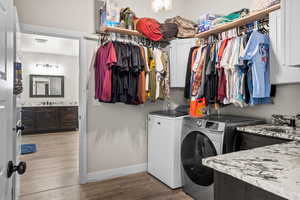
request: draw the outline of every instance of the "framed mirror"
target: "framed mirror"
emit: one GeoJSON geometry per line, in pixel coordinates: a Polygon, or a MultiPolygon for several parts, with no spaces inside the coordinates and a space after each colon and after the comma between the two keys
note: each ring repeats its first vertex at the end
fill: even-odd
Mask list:
{"type": "Polygon", "coordinates": [[[64,97],[64,76],[41,75],[40,75],[30,75],[30,97],[43,98],[48,97],[46,98],[53,97],[64,97]]]}

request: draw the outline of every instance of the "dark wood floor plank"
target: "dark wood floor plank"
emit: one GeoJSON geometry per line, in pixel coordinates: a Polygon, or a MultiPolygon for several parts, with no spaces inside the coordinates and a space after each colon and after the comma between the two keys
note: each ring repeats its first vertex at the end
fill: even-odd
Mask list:
{"type": "Polygon", "coordinates": [[[78,132],[67,132],[63,133],[56,133],[36,135],[27,135],[22,138],[23,143],[37,144],[38,149],[37,153],[22,156],[21,159],[27,162],[28,166],[27,173],[21,177],[21,200],[192,200],[189,196],[185,195],[181,190],[172,190],[151,176],[146,173],[141,173],[100,182],[81,185],[78,184],[79,180],[78,160],[79,152],[79,136],[78,132]]]}

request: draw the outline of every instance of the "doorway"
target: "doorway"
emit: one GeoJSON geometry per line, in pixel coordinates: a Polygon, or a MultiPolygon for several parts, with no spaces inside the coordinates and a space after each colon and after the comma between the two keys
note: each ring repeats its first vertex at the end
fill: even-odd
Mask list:
{"type": "Polygon", "coordinates": [[[52,36],[45,34],[21,33],[17,55],[17,60],[22,66],[23,92],[17,96],[17,106],[21,113],[21,117],[24,128],[21,138],[21,153],[20,160],[27,162],[27,170],[25,174],[20,177],[20,199],[29,199],[39,193],[47,191],[79,184],[79,141],[80,136],[79,127],[79,120],[80,98],[79,96],[80,86],[79,76],[80,72],[80,39],[52,36]]]}

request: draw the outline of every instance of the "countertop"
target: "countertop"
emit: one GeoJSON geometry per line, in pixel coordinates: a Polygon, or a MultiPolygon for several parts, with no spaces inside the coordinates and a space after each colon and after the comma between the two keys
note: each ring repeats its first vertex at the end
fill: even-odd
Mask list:
{"type": "Polygon", "coordinates": [[[293,141],[282,144],[274,145],[243,151],[236,152],[203,159],[202,162],[204,165],[222,173],[229,175],[245,182],[289,200],[300,200],[300,129],[295,129],[280,127],[285,131],[281,132],[277,131],[279,126],[265,125],[255,125],[253,126],[239,127],[238,130],[249,133],[280,138],[284,139],[295,140],[293,141]],[[267,131],[262,128],[269,128],[267,131]]]}
{"type": "Polygon", "coordinates": [[[291,200],[300,200],[300,142],[295,141],[292,142],[264,147],[222,155],[205,159],[202,161],[204,165],[222,173],[233,176],[238,179],[284,198],[291,200]]]}
{"type": "Polygon", "coordinates": [[[269,124],[261,124],[263,125],[246,126],[242,127],[238,127],[237,130],[240,131],[248,133],[261,135],[279,138],[284,139],[292,140],[296,141],[300,141],[300,128],[298,128],[294,129],[290,127],[282,127],[269,124]],[[280,128],[282,129],[282,132],[276,130],[280,128]]]}
{"type": "Polygon", "coordinates": [[[33,105],[19,106],[21,108],[25,108],[40,107],[78,107],[78,105],[72,104],[74,105],[68,104],[54,104],[52,105],[33,105]]]}

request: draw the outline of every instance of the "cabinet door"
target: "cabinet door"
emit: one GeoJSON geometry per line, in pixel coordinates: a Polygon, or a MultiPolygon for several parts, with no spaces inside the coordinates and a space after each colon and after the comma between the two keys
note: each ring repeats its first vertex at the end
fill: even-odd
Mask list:
{"type": "Polygon", "coordinates": [[[261,147],[278,144],[289,142],[289,140],[281,139],[272,137],[257,135],[252,134],[248,133],[240,132],[238,134],[238,143],[237,141],[238,148],[236,149],[242,150],[246,150],[261,147]]]}
{"type": "Polygon", "coordinates": [[[78,113],[77,108],[73,107],[64,107],[66,108],[61,108],[59,114],[60,112],[60,128],[63,129],[74,129],[78,128],[78,113]]]}
{"type": "Polygon", "coordinates": [[[170,87],[177,88],[184,88],[185,86],[185,79],[187,67],[188,58],[190,49],[191,47],[195,46],[195,39],[179,39],[171,42],[170,53],[170,87]]]}
{"type": "Polygon", "coordinates": [[[270,14],[270,75],[271,83],[274,84],[300,83],[300,67],[291,66],[287,66],[284,61],[285,60],[284,55],[285,55],[284,51],[285,47],[285,34],[283,30],[282,29],[284,25],[283,21],[282,12],[279,10],[271,13],[270,14]]]}
{"type": "Polygon", "coordinates": [[[23,133],[34,133],[35,129],[35,122],[36,118],[35,113],[32,109],[23,109],[22,112],[21,121],[22,119],[22,124],[24,125],[24,129],[23,133]]]}
{"type": "Polygon", "coordinates": [[[299,0],[283,0],[282,3],[282,10],[281,8],[284,18],[284,24],[283,28],[285,35],[285,63],[286,65],[291,66],[300,65],[299,46],[300,48],[300,22],[299,18],[300,2],[299,0]]]}
{"type": "Polygon", "coordinates": [[[36,118],[37,120],[36,125],[36,129],[39,131],[43,131],[47,130],[52,131],[50,130],[55,130],[59,129],[59,126],[58,113],[56,109],[42,109],[36,112],[36,118]]]}
{"type": "Polygon", "coordinates": [[[150,173],[162,181],[167,184],[170,183],[172,175],[174,148],[173,149],[174,144],[173,140],[174,134],[174,125],[172,120],[165,119],[157,117],[149,116],[148,123],[148,172],[150,173]]]}

